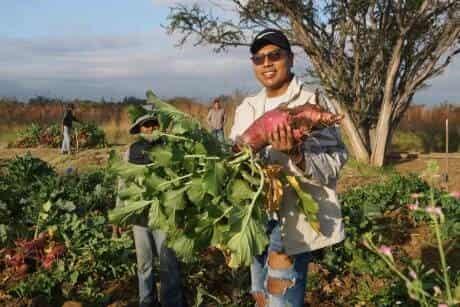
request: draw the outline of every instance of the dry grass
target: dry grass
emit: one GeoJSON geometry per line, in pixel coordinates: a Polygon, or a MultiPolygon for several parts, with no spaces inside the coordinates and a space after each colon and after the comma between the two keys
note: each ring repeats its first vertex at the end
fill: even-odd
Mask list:
{"type": "Polygon", "coordinates": [[[399,126],[398,130],[405,133],[406,144],[400,140],[399,147],[415,147],[412,151],[435,152],[441,152],[445,150],[445,121],[448,116],[449,120],[449,152],[455,152],[460,151],[460,105],[447,105],[445,104],[432,107],[420,106],[413,106],[408,109],[399,126]]]}
{"type": "MultiPolygon", "coordinates": [[[[444,130],[444,124],[448,106],[442,105],[433,107],[415,106],[409,108],[400,125],[393,140],[392,150],[399,151],[439,152],[444,150],[445,143],[444,130]]],[[[0,117],[2,121],[0,125],[0,147],[15,139],[19,130],[33,123],[44,125],[61,122],[64,108],[63,104],[57,103],[31,104],[0,102],[0,117]]],[[[94,122],[104,129],[109,143],[114,144],[128,144],[132,139],[127,132],[130,125],[127,112],[127,105],[114,103],[74,103],[76,117],[84,121],[90,121],[94,122]]],[[[210,105],[202,102],[184,97],[178,97],[168,101],[178,108],[196,118],[207,128],[206,118],[209,111],[210,105]]],[[[450,106],[449,118],[450,122],[450,151],[460,151],[460,106],[450,106]]],[[[236,107],[242,100],[244,96],[237,92],[231,96],[221,97],[226,113],[226,120],[224,129],[225,135],[229,135],[236,107]]]]}
{"type": "MultiPolygon", "coordinates": [[[[64,105],[57,103],[34,104],[14,103],[0,102],[0,118],[3,119],[0,125],[0,147],[3,147],[10,142],[17,138],[18,132],[32,123],[43,125],[48,125],[61,122],[64,110],[64,105]]],[[[75,108],[74,113],[77,118],[85,122],[94,122],[103,129],[106,134],[109,144],[127,144],[133,139],[128,133],[130,123],[127,111],[128,105],[112,103],[105,104],[95,103],[74,103],[75,108]]],[[[210,107],[198,101],[185,98],[175,98],[170,100],[173,105],[185,112],[196,118],[207,128],[206,118],[210,107]]],[[[223,100],[227,116],[224,132],[228,135],[233,122],[234,113],[236,106],[243,98],[239,96],[227,97],[223,100]]]]}

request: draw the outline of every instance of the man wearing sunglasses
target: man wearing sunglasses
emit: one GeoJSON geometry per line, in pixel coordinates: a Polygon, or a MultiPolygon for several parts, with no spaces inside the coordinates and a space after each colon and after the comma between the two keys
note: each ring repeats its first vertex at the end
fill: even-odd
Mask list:
{"type": "MultiPolygon", "coordinates": [[[[322,129],[311,134],[303,143],[300,149],[294,148],[291,128],[287,126],[280,126],[269,136],[270,144],[260,153],[267,164],[277,164],[283,166],[283,171],[299,177],[304,191],[308,192],[319,205],[320,232],[316,232],[306,220],[305,216],[298,211],[298,198],[292,188],[285,187],[283,199],[277,214],[271,216],[267,228],[270,242],[263,254],[254,257],[251,267],[251,292],[258,306],[286,306],[299,307],[304,305],[304,300],[307,277],[308,265],[312,258],[312,252],[344,240],[344,228],[336,191],[336,184],[339,172],[347,159],[347,152],[336,127],[322,129]]],[[[283,104],[292,107],[307,103],[317,104],[317,95],[305,89],[292,72],[294,58],[289,41],[283,33],[274,29],[265,29],[256,36],[250,47],[251,57],[254,74],[264,88],[256,95],[246,98],[236,110],[234,122],[230,136],[235,141],[254,121],[266,112],[283,104]]],[[[324,107],[334,112],[327,100],[322,100],[324,107]]]]}

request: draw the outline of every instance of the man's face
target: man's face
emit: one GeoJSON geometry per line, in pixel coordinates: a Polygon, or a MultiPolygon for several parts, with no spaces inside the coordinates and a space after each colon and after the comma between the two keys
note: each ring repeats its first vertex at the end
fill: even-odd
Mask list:
{"type": "Polygon", "coordinates": [[[158,128],[158,126],[156,122],[154,121],[149,121],[147,122],[146,122],[140,126],[140,133],[143,134],[151,134],[154,130],[158,128]]]}
{"type": "Polygon", "coordinates": [[[220,109],[220,104],[217,100],[217,102],[214,102],[214,109],[217,109],[215,110],[220,109]]]}
{"type": "Polygon", "coordinates": [[[293,57],[286,51],[281,49],[275,45],[270,44],[261,48],[253,57],[263,57],[263,62],[259,63],[253,63],[253,67],[256,77],[263,86],[269,89],[275,90],[280,88],[290,81],[291,70],[293,63],[293,57]],[[277,58],[277,60],[270,60],[270,56],[266,56],[270,54],[272,58],[277,58]]]}

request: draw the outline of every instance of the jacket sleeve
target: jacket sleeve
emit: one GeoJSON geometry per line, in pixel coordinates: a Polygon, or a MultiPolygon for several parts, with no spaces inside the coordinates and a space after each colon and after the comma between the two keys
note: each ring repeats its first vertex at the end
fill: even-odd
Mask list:
{"type": "Polygon", "coordinates": [[[341,139],[339,131],[337,127],[331,127],[313,132],[303,143],[303,150],[306,175],[314,179],[324,185],[331,186],[335,185],[339,176],[340,171],[348,159],[348,153],[344,144],[341,139]]]}
{"type": "Polygon", "coordinates": [[[242,128],[242,118],[245,101],[243,99],[243,101],[236,109],[234,115],[232,127],[230,132],[229,139],[233,142],[235,142],[237,137],[241,134],[242,128]]]}
{"type": "MultiPolygon", "coordinates": [[[[303,150],[305,165],[305,169],[306,175],[314,179],[324,185],[335,186],[338,179],[340,171],[348,159],[348,153],[346,147],[341,138],[340,129],[336,126],[315,131],[303,142],[303,150]]],[[[312,97],[311,102],[320,104],[323,107],[333,113],[337,113],[325,96],[316,91],[314,96],[312,97]],[[320,97],[325,99],[316,100],[320,97]]]]}

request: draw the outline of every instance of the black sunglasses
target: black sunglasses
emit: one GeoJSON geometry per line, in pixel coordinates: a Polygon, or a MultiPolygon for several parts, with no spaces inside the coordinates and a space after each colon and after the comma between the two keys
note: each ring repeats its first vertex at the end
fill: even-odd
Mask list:
{"type": "Polygon", "coordinates": [[[274,62],[278,61],[285,55],[285,51],[281,49],[277,49],[275,50],[265,54],[257,54],[252,56],[251,59],[254,65],[258,65],[256,66],[263,65],[265,62],[265,57],[266,59],[267,57],[270,62],[274,62]]]}

